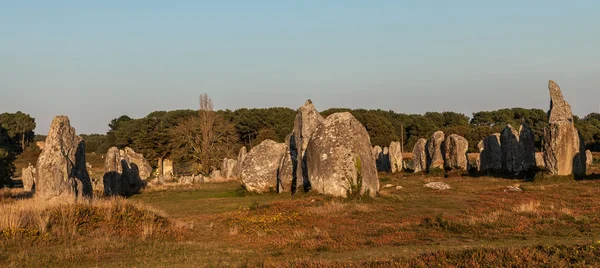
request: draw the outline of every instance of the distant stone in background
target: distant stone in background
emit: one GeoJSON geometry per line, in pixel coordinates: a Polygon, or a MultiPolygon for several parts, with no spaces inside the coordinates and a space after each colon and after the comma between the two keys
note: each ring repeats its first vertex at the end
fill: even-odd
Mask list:
{"type": "Polygon", "coordinates": [[[481,145],[483,146],[480,150],[480,157],[479,155],[480,163],[480,171],[500,171],[502,168],[501,162],[502,156],[502,150],[499,133],[495,133],[483,139],[481,145]]]}
{"type": "Polygon", "coordinates": [[[519,133],[509,124],[501,131],[500,142],[502,150],[501,161],[501,165],[503,170],[509,172],[519,172],[523,170],[523,161],[522,156],[519,149],[519,133]]]}
{"type": "Polygon", "coordinates": [[[323,116],[316,110],[311,100],[310,99],[305,102],[305,104],[299,108],[294,122],[294,126],[292,134],[294,140],[290,142],[291,154],[296,156],[295,166],[293,166],[293,170],[295,170],[295,176],[292,184],[294,189],[302,189],[307,192],[310,189],[305,151],[306,151],[309,141],[316,129],[324,120],[323,116]]]}
{"type": "Polygon", "coordinates": [[[565,101],[560,88],[554,81],[550,80],[548,86],[551,100],[549,113],[549,124],[544,130],[544,159],[546,164],[546,168],[551,174],[564,176],[565,175],[575,174],[575,176],[581,176],[585,175],[586,169],[586,163],[585,146],[583,140],[580,135],[573,122],[573,117],[570,105],[565,101]]]}
{"type": "Polygon", "coordinates": [[[71,124],[67,116],[56,116],[52,121],[48,135],[46,139],[44,148],[39,156],[36,167],[37,174],[35,190],[37,195],[44,199],[64,198],[66,200],[73,200],[92,196],[92,187],[90,178],[86,168],[85,147],[83,139],[75,134],[75,129],[69,125],[71,124]]]}
{"type": "MultiPolygon", "coordinates": [[[[151,176],[152,172],[152,167],[150,164],[144,157],[141,153],[137,153],[132,149],[128,147],[125,147],[123,151],[124,155],[123,157],[128,159],[129,164],[134,164],[139,171],[139,177],[144,180],[149,178],[151,176]]],[[[171,174],[172,172],[172,162],[170,162],[171,164],[171,174]]],[[[167,160],[165,161],[169,161],[171,160],[167,160]]]]}
{"type": "Polygon", "coordinates": [[[29,163],[28,167],[22,169],[22,175],[21,177],[23,185],[24,191],[28,192],[32,192],[35,191],[35,186],[36,168],[29,163]]]}
{"type": "Polygon", "coordinates": [[[376,161],[376,163],[378,171],[379,171],[379,167],[377,162],[380,155],[383,151],[383,150],[380,146],[376,145],[372,147],[372,154],[374,158],[376,161]]]}
{"type": "Polygon", "coordinates": [[[174,164],[172,160],[170,159],[163,158],[159,158],[157,164],[157,177],[160,177],[166,180],[171,180],[174,176],[174,164]]]}
{"type": "Polygon", "coordinates": [[[436,131],[428,141],[426,146],[427,164],[427,170],[428,172],[433,169],[444,169],[444,159],[442,149],[443,142],[445,141],[445,134],[441,131],[436,131]]]}
{"type": "Polygon", "coordinates": [[[445,168],[450,169],[456,169],[467,170],[468,163],[467,159],[468,141],[463,137],[459,135],[455,134],[450,134],[446,139],[444,143],[445,159],[445,168]]]}
{"type": "Polygon", "coordinates": [[[122,192],[122,176],[123,170],[121,160],[122,160],[119,149],[116,147],[110,147],[105,156],[105,162],[103,179],[101,184],[105,195],[120,195],[122,192]]]}
{"type": "Polygon", "coordinates": [[[295,141],[290,142],[291,138],[292,140],[294,135],[290,134],[285,138],[285,151],[280,163],[277,174],[277,189],[278,193],[287,192],[293,192],[292,185],[294,177],[293,170],[294,160],[297,160],[297,150],[294,148],[290,148],[290,143],[294,145],[295,141]]]}
{"type": "Polygon", "coordinates": [[[237,165],[237,160],[233,159],[224,158],[221,164],[221,174],[226,180],[230,180],[235,179],[235,175],[234,172],[237,165]]]}
{"type": "Polygon", "coordinates": [[[367,193],[372,196],[376,195],[379,189],[379,180],[377,176],[377,171],[369,136],[364,126],[348,112],[330,114],[317,128],[309,141],[306,152],[306,159],[308,167],[308,176],[313,190],[328,195],[346,197],[348,193],[357,194],[363,194],[367,193]]]}
{"type": "Polygon", "coordinates": [[[181,184],[197,184],[205,182],[205,180],[203,176],[201,175],[193,175],[189,176],[182,176],[178,178],[178,183],[181,184]]]}
{"type": "Polygon", "coordinates": [[[226,181],[220,170],[216,169],[210,173],[210,174],[209,178],[205,178],[205,182],[222,182],[226,181]]]}
{"type": "Polygon", "coordinates": [[[43,141],[39,141],[35,143],[37,147],[41,150],[43,150],[45,146],[45,142],[43,141]]]}
{"type": "Polygon", "coordinates": [[[536,166],[541,169],[545,169],[546,167],[544,160],[543,153],[541,152],[536,152],[535,154],[535,158],[536,166]]]}
{"type": "Polygon", "coordinates": [[[415,173],[422,172],[427,170],[427,162],[426,149],[427,140],[422,138],[418,139],[413,148],[413,169],[415,173]]]}
{"type": "Polygon", "coordinates": [[[383,149],[379,146],[374,146],[373,149],[373,156],[375,157],[377,170],[379,172],[391,172],[390,160],[389,155],[389,149],[385,146],[383,149]]]}
{"type": "Polygon", "coordinates": [[[104,195],[130,195],[138,192],[145,186],[145,182],[140,178],[140,171],[136,163],[132,161],[131,155],[139,164],[139,161],[141,154],[137,154],[131,149],[120,150],[115,147],[111,147],[108,151],[105,157],[105,163],[103,179],[104,195]]]}
{"type": "Polygon", "coordinates": [[[258,145],[252,148],[249,153],[245,157],[241,173],[241,179],[242,183],[248,191],[260,193],[267,192],[271,190],[275,190],[277,186],[277,173],[281,159],[285,151],[285,143],[280,143],[267,139],[258,145]]]}
{"type": "Polygon", "coordinates": [[[241,175],[243,167],[243,162],[245,161],[246,153],[247,155],[247,150],[245,146],[242,146],[239,151],[238,154],[237,159],[237,163],[235,168],[234,171],[235,176],[239,179],[241,179],[241,175]]]}
{"type": "Polygon", "coordinates": [[[402,171],[403,167],[403,157],[402,155],[400,142],[391,142],[389,148],[389,161],[392,173],[396,173],[402,171]]]}
{"type": "Polygon", "coordinates": [[[535,153],[535,136],[533,131],[526,122],[521,124],[519,131],[519,153],[521,154],[520,158],[522,159],[522,169],[525,171],[529,170],[536,166],[535,153]]]}
{"type": "Polygon", "coordinates": [[[586,164],[588,167],[592,165],[593,163],[593,156],[590,150],[586,150],[585,152],[586,158],[586,164]]]}

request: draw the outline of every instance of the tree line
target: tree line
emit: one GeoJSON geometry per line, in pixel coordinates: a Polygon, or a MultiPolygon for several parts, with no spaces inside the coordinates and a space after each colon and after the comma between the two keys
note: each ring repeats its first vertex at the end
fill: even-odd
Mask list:
{"type": "MultiPolygon", "coordinates": [[[[208,147],[207,155],[201,158],[203,154],[201,146],[203,138],[202,117],[197,110],[155,111],[143,118],[135,119],[125,116],[114,119],[109,124],[110,129],[106,135],[83,135],[88,152],[104,153],[111,146],[123,147],[128,146],[143,154],[152,162],[165,157],[171,158],[178,163],[179,172],[209,172],[210,168],[218,167],[222,158],[235,158],[240,147],[245,146],[251,148],[268,138],[283,143],[286,136],[292,131],[296,110],[282,107],[263,108],[214,111],[213,129],[216,135],[208,147]]],[[[428,112],[424,114],[403,114],[392,111],[336,108],[325,110],[320,113],[325,117],[336,112],[350,112],[367,128],[373,145],[387,146],[393,141],[401,141],[405,152],[411,152],[414,145],[419,138],[429,138],[436,130],[442,130],[446,135],[457,134],[466,138],[469,143],[469,152],[478,152],[477,143],[488,135],[501,131],[508,124],[517,127],[526,122],[533,130],[538,151],[542,146],[543,130],[547,123],[547,113],[540,109],[515,108],[476,112],[470,118],[463,114],[452,112],[428,112]]],[[[574,117],[574,122],[584,138],[588,148],[594,151],[600,151],[600,114],[592,113],[583,118],[574,117]]]]}
{"type": "Polygon", "coordinates": [[[36,126],[35,119],[28,114],[19,111],[15,113],[4,113],[0,114],[0,187],[11,184],[11,178],[15,170],[14,162],[17,156],[26,150],[34,139],[34,130],[36,126]]]}

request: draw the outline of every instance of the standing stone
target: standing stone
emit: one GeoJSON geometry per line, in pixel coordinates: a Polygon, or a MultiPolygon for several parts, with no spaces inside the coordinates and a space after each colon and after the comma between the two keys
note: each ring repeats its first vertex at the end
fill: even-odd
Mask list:
{"type": "Polygon", "coordinates": [[[467,170],[468,163],[467,159],[468,141],[463,137],[456,134],[450,134],[446,139],[444,143],[445,169],[458,169],[467,170]]]}
{"type": "Polygon", "coordinates": [[[442,145],[445,140],[445,134],[441,131],[436,131],[432,136],[427,143],[426,147],[427,163],[427,171],[434,169],[444,169],[444,161],[442,149],[442,145]]]}
{"type": "Polygon", "coordinates": [[[480,140],[477,145],[478,150],[478,154],[476,158],[476,162],[475,163],[477,171],[481,171],[481,154],[484,149],[484,141],[482,140],[480,140]]]}
{"type": "MultiPolygon", "coordinates": [[[[139,177],[142,179],[147,179],[151,176],[152,172],[152,167],[149,162],[145,159],[143,155],[139,153],[137,153],[132,149],[128,147],[127,147],[123,150],[126,157],[131,165],[135,165],[136,167],[139,171],[139,177]]],[[[172,167],[172,162],[170,162],[171,164],[171,169],[172,167]]],[[[171,160],[166,160],[169,161],[171,160]]]]}
{"type": "Polygon", "coordinates": [[[104,175],[103,174],[102,186],[105,195],[120,195],[122,192],[122,179],[123,167],[122,160],[119,149],[116,147],[110,147],[105,156],[104,175]]]}
{"type": "Polygon", "coordinates": [[[222,182],[226,181],[226,179],[223,175],[220,170],[216,169],[210,173],[209,177],[205,179],[207,183],[208,182],[222,182]]]}
{"type": "Polygon", "coordinates": [[[533,131],[526,122],[521,124],[519,131],[519,150],[521,155],[523,170],[527,171],[536,166],[535,153],[535,136],[533,131]]]}
{"type": "Polygon", "coordinates": [[[593,163],[593,156],[590,150],[586,150],[585,152],[586,158],[586,166],[590,167],[593,163]]]}
{"type": "Polygon", "coordinates": [[[277,189],[278,193],[287,192],[292,192],[296,189],[292,189],[293,175],[293,166],[296,159],[297,161],[296,155],[292,151],[298,151],[290,149],[290,143],[296,143],[291,141],[293,138],[291,133],[285,139],[285,152],[282,158],[278,169],[277,176],[277,189]]]}
{"type": "Polygon", "coordinates": [[[427,162],[426,149],[427,140],[422,138],[421,137],[415,144],[413,148],[413,165],[414,173],[423,172],[427,170],[427,162]]]}
{"type": "Polygon", "coordinates": [[[390,173],[391,171],[391,166],[389,154],[389,149],[388,147],[384,147],[381,155],[380,156],[381,160],[380,160],[382,167],[382,171],[385,172],[390,173]]]}
{"type": "Polygon", "coordinates": [[[159,158],[157,164],[157,177],[160,177],[167,180],[171,180],[174,176],[174,167],[173,160],[169,159],[159,158]]]}
{"type": "Polygon", "coordinates": [[[130,157],[131,155],[135,154],[135,152],[124,150],[120,150],[115,147],[111,147],[107,152],[105,159],[104,173],[102,182],[103,182],[104,195],[130,195],[138,192],[146,185],[140,176],[140,172],[138,166],[134,163],[130,157]]]}
{"type": "Polygon", "coordinates": [[[561,176],[573,174],[576,176],[584,176],[586,171],[585,158],[585,148],[583,140],[574,125],[571,107],[564,99],[561,91],[559,87],[554,81],[550,80],[548,85],[551,101],[550,100],[549,120],[549,124],[544,130],[544,158],[547,170],[552,174],[561,176]]]}
{"type": "Polygon", "coordinates": [[[519,172],[523,170],[523,161],[522,156],[519,149],[519,134],[509,123],[502,131],[500,137],[500,142],[502,151],[501,160],[501,165],[503,170],[507,172],[519,172]]]}
{"type": "Polygon", "coordinates": [[[330,114],[317,128],[308,143],[306,153],[306,159],[308,167],[308,175],[312,188],[320,193],[336,196],[346,197],[348,193],[369,194],[374,197],[379,189],[379,180],[377,176],[377,171],[369,136],[364,126],[348,112],[330,114]]]}
{"type": "Polygon", "coordinates": [[[235,176],[239,179],[241,179],[241,175],[243,168],[243,163],[245,160],[247,152],[247,150],[245,146],[241,147],[243,148],[240,148],[237,159],[237,164],[235,170],[235,176]]]}
{"type": "Polygon", "coordinates": [[[373,155],[376,160],[376,165],[378,173],[379,172],[390,172],[391,169],[389,160],[389,149],[385,146],[383,149],[379,146],[374,146],[372,150],[373,155]]]}
{"type": "Polygon", "coordinates": [[[318,126],[323,122],[324,118],[315,108],[311,100],[309,98],[303,106],[298,109],[298,112],[295,118],[293,131],[292,133],[294,140],[290,142],[291,154],[297,156],[296,165],[293,169],[295,176],[292,188],[297,189],[301,188],[307,191],[312,187],[309,183],[307,165],[307,160],[305,154],[309,141],[318,126]],[[292,149],[296,147],[296,151],[292,149]]]}
{"type": "Polygon", "coordinates": [[[535,155],[536,166],[541,169],[545,169],[546,167],[544,160],[543,153],[541,152],[536,152],[535,155]]]}
{"type": "Polygon", "coordinates": [[[380,146],[376,145],[372,147],[372,154],[374,158],[376,161],[376,163],[378,171],[379,171],[380,167],[379,166],[378,160],[380,155],[383,151],[383,150],[380,146]]]}
{"type": "Polygon", "coordinates": [[[402,154],[400,142],[391,142],[389,148],[389,160],[392,174],[393,173],[400,172],[403,168],[403,156],[402,154]]]}
{"type": "Polygon", "coordinates": [[[29,163],[28,167],[22,169],[22,175],[21,177],[23,185],[24,191],[29,192],[34,192],[35,190],[35,186],[36,168],[29,163]]]}
{"type": "Polygon", "coordinates": [[[267,139],[258,145],[252,148],[249,153],[245,157],[241,173],[241,179],[242,183],[248,191],[260,193],[267,192],[271,190],[275,190],[277,186],[277,173],[281,160],[285,151],[285,143],[280,143],[267,139]]]}
{"type": "Polygon", "coordinates": [[[36,194],[47,200],[55,198],[64,198],[74,200],[80,198],[92,196],[92,187],[90,178],[86,168],[85,147],[83,139],[75,134],[75,129],[69,125],[71,124],[67,116],[56,116],[53,120],[43,149],[38,159],[37,163],[36,194]]]}
{"type": "Polygon", "coordinates": [[[236,169],[237,161],[233,159],[224,158],[221,165],[221,174],[226,180],[230,180],[234,178],[235,177],[234,172],[235,167],[236,169]]]}
{"type": "Polygon", "coordinates": [[[483,146],[480,150],[480,171],[500,171],[502,168],[501,162],[502,156],[501,137],[501,133],[495,133],[483,139],[482,146],[483,146]]]}

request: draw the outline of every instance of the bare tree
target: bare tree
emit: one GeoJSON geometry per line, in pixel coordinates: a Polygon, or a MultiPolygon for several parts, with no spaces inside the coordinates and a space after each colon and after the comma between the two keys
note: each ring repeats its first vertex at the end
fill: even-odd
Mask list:
{"type": "Polygon", "coordinates": [[[228,157],[233,154],[236,146],[236,134],[233,124],[224,119],[213,110],[213,105],[212,101],[207,94],[200,95],[200,109],[197,117],[191,117],[182,121],[175,127],[171,130],[172,140],[176,149],[172,151],[174,157],[183,157],[195,159],[200,162],[201,166],[200,171],[206,173],[210,172],[210,166],[217,166],[223,157],[228,157]]]}
{"type": "Polygon", "coordinates": [[[199,99],[199,115],[200,131],[202,135],[201,149],[201,153],[200,160],[203,166],[204,171],[207,172],[208,165],[207,165],[210,161],[209,155],[211,147],[215,137],[215,130],[214,132],[215,125],[216,115],[214,111],[213,103],[209,96],[204,92],[199,99]]]}

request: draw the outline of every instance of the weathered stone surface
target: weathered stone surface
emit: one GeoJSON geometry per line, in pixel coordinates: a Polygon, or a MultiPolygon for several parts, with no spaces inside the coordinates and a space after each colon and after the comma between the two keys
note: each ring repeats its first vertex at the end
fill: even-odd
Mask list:
{"type": "Polygon", "coordinates": [[[36,172],[37,174],[36,168],[29,163],[28,167],[22,169],[22,174],[21,178],[23,185],[24,191],[28,192],[32,192],[35,191],[35,184],[36,172]]]}
{"type": "Polygon", "coordinates": [[[536,152],[535,154],[535,158],[536,166],[541,169],[545,169],[546,167],[543,154],[542,152],[536,152]]]}
{"type": "Polygon", "coordinates": [[[498,133],[494,133],[484,139],[481,145],[480,150],[480,157],[479,155],[480,163],[479,171],[500,171],[502,168],[501,162],[502,156],[502,150],[500,138],[501,135],[498,133]]]}
{"type": "Polygon", "coordinates": [[[104,191],[104,195],[120,195],[122,192],[122,179],[123,167],[122,160],[119,149],[116,147],[110,147],[105,156],[105,162],[103,179],[101,185],[104,191]]]}
{"type": "Polygon", "coordinates": [[[92,196],[92,187],[90,178],[86,168],[85,147],[83,139],[75,134],[75,129],[69,125],[71,124],[67,116],[56,116],[53,120],[43,149],[37,161],[36,195],[46,200],[56,198],[75,199],[92,196]]]}
{"type": "MultiPolygon", "coordinates": [[[[372,154],[374,158],[376,161],[376,165],[378,164],[377,162],[380,154],[384,151],[383,150],[380,146],[376,145],[372,147],[372,154]]],[[[379,172],[379,167],[377,167],[377,168],[379,172]]]]}
{"type": "Polygon", "coordinates": [[[427,171],[434,169],[444,169],[444,161],[442,149],[443,142],[445,141],[445,134],[441,131],[436,131],[428,141],[426,146],[427,164],[427,171]]]}
{"type": "Polygon", "coordinates": [[[261,143],[250,150],[250,152],[246,155],[241,172],[241,179],[244,186],[249,191],[260,193],[267,192],[271,190],[275,190],[277,186],[277,172],[282,158],[285,151],[285,144],[276,142],[271,140],[266,140],[261,143]]]}
{"type": "Polygon", "coordinates": [[[546,168],[551,174],[564,176],[565,175],[575,174],[575,176],[581,176],[585,175],[586,169],[585,148],[583,140],[574,125],[572,115],[571,107],[564,99],[561,91],[557,84],[549,80],[549,89],[551,100],[549,114],[549,124],[544,130],[544,159],[546,164],[546,168]]]}
{"type": "Polygon", "coordinates": [[[468,141],[463,137],[459,135],[455,134],[450,134],[446,139],[444,143],[444,152],[445,152],[444,156],[445,169],[456,169],[467,170],[468,163],[467,159],[468,141]]]}
{"type": "Polygon", "coordinates": [[[593,156],[590,150],[586,150],[585,152],[586,158],[586,166],[590,167],[593,163],[593,156]]]}
{"type": "Polygon", "coordinates": [[[295,120],[292,135],[294,139],[290,142],[291,154],[296,156],[296,160],[293,168],[295,176],[293,184],[293,189],[304,189],[304,191],[308,191],[311,187],[309,183],[307,165],[307,160],[305,154],[309,141],[318,126],[325,120],[315,108],[311,100],[309,98],[303,106],[299,108],[295,120]]]}
{"type": "Polygon", "coordinates": [[[245,160],[247,154],[247,150],[245,146],[244,146],[242,147],[241,147],[238,153],[237,161],[237,164],[234,170],[234,172],[235,176],[239,179],[241,179],[241,175],[243,168],[243,163],[245,160]]]}
{"type": "Polygon", "coordinates": [[[141,178],[138,166],[132,160],[131,156],[134,155],[135,159],[139,159],[133,150],[120,150],[115,147],[111,147],[107,152],[105,159],[104,173],[102,182],[105,195],[130,195],[138,192],[145,186],[145,182],[141,178]]]}
{"type": "Polygon", "coordinates": [[[330,114],[317,128],[308,143],[306,155],[308,174],[312,189],[324,194],[346,197],[348,193],[357,193],[363,194],[367,193],[374,197],[379,189],[379,181],[377,175],[375,159],[372,154],[372,148],[369,136],[364,126],[348,112],[330,114]]]}
{"type": "Polygon", "coordinates": [[[161,177],[167,180],[171,180],[174,176],[174,164],[172,160],[170,159],[159,158],[157,162],[157,177],[161,177]]]}
{"type": "MultiPolygon", "coordinates": [[[[144,180],[149,178],[151,176],[152,172],[152,168],[149,162],[145,159],[143,155],[139,153],[137,153],[132,149],[128,147],[126,147],[123,151],[131,166],[135,166],[139,171],[139,177],[144,180]]],[[[172,168],[172,161],[171,163],[171,170],[172,168]]]]}
{"type": "Polygon", "coordinates": [[[227,180],[231,180],[235,178],[234,171],[238,162],[234,159],[232,159],[224,158],[221,164],[221,175],[227,180]]]}
{"type": "Polygon", "coordinates": [[[225,179],[220,170],[216,169],[210,173],[209,179],[208,177],[206,180],[208,182],[223,182],[227,180],[225,179]]]}
{"type": "Polygon", "coordinates": [[[423,187],[429,188],[437,190],[446,190],[451,189],[451,186],[443,182],[432,182],[425,184],[423,187]]]}
{"type": "Polygon", "coordinates": [[[417,141],[413,148],[413,169],[415,173],[420,172],[426,171],[427,169],[427,161],[426,148],[427,140],[422,138],[418,140],[417,141]]]}
{"type": "Polygon", "coordinates": [[[292,134],[289,134],[285,139],[285,152],[282,158],[278,169],[277,176],[277,189],[278,193],[287,192],[292,192],[296,189],[292,189],[292,185],[294,177],[293,170],[294,160],[297,160],[296,155],[297,151],[293,153],[290,147],[290,143],[295,143],[295,141],[291,141],[293,138],[292,134]]]}
{"type": "Polygon", "coordinates": [[[376,161],[377,172],[391,172],[391,168],[389,154],[389,149],[386,147],[382,148],[379,146],[374,146],[372,151],[376,161]]]}
{"type": "Polygon", "coordinates": [[[519,145],[519,134],[509,123],[502,131],[500,137],[500,141],[502,152],[501,158],[501,162],[502,170],[509,172],[519,172],[523,170],[523,161],[522,156],[520,152],[519,145]]]}
{"type": "Polygon", "coordinates": [[[573,118],[572,111],[571,107],[569,103],[565,101],[560,88],[554,81],[550,80],[548,85],[550,96],[550,109],[548,113],[549,119],[549,123],[551,124],[555,123],[568,121],[569,122],[573,122],[573,118]]]}
{"type": "Polygon", "coordinates": [[[181,184],[187,185],[192,184],[196,184],[203,183],[204,181],[204,177],[201,175],[193,175],[189,176],[182,176],[178,178],[178,183],[181,184]]]}
{"type": "Polygon", "coordinates": [[[392,174],[393,173],[400,172],[403,168],[403,159],[400,142],[391,142],[389,148],[389,160],[392,174]]]}
{"type": "Polygon", "coordinates": [[[525,172],[536,166],[535,153],[535,136],[533,131],[527,123],[523,123],[519,129],[519,153],[521,154],[520,158],[522,159],[522,168],[525,172]]]}

